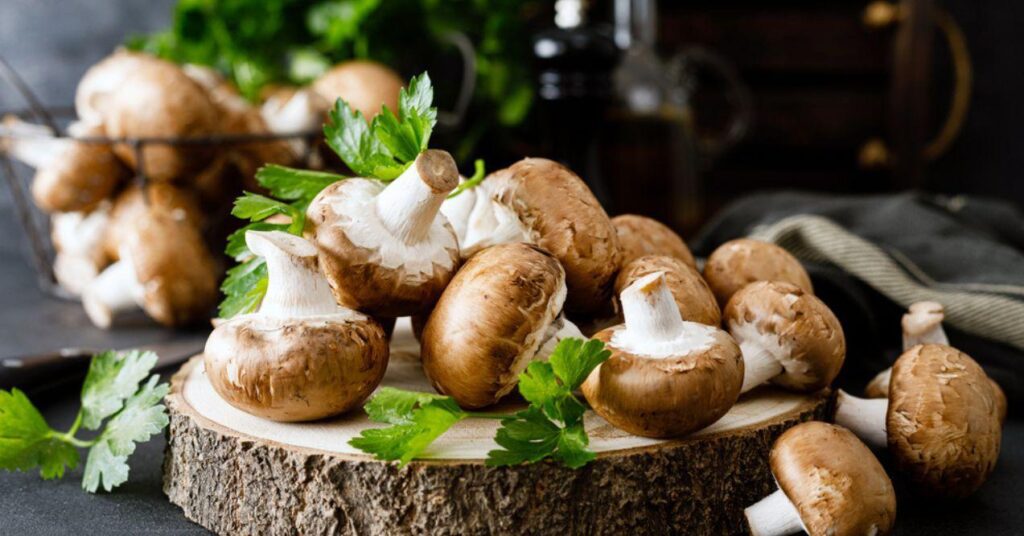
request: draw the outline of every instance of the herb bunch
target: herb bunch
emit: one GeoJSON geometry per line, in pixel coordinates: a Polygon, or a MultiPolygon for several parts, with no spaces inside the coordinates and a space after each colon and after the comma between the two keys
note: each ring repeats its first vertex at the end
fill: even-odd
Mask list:
{"type": "Polygon", "coordinates": [[[76,468],[80,461],[79,449],[88,449],[82,482],[83,489],[94,493],[100,488],[109,491],[127,480],[129,471],[127,460],[139,443],[160,432],[169,423],[166,409],[161,403],[168,390],[167,384],[159,383],[158,376],[149,373],[158,360],[155,353],[134,351],[120,352],[106,351],[93,357],[81,390],[81,407],[71,428],[64,432],[52,429],[39,411],[21,390],[0,391],[0,469],[24,471],[38,469],[43,479],[62,478],[66,470],[76,468]],[[80,439],[77,434],[82,430],[98,431],[91,439],[80,439]]]}
{"type": "Polygon", "coordinates": [[[573,393],[594,369],[611,356],[601,341],[571,338],[560,341],[547,362],[532,362],[519,378],[518,391],[530,403],[526,409],[510,414],[465,411],[450,397],[427,393],[406,391],[388,387],[380,389],[363,407],[371,420],[390,425],[384,428],[368,429],[350,441],[351,445],[382,460],[396,460],[405,465],[425,451],[429,445],[459,421],[469,418],[496,419],[502,421],[494,440],[501,448],[489,451],[486,464],[492,466],[507,466],[553,459],[571,468],[581,467],[595,458],[595,453],[588,448],[589,440],[584,427],[583,418],[586,408],[573,393]]]}

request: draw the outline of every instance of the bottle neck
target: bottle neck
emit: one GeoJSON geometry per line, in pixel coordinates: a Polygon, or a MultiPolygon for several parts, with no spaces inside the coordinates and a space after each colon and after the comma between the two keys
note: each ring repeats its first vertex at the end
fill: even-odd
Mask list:
{"type": "Polygon", "coordinates": [[[557,27],[564,29],[571,29],[579,27],[586,23],[586,17],[587,5],[585,0],[557,0],[555,4],[555,23],[557,27]]]}
{"type": "Polygon", "coordinates": [[[657,9],[656,0],[615,0],[614,4],[615,40],[619,48],[626,49],[637,46],[642,46],[651,48],[655,47],[657,36],[657,9]]]}

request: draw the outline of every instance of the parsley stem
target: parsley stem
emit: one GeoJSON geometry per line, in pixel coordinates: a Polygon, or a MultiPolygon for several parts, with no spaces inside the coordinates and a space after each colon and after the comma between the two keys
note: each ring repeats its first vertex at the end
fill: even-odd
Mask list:
{"type": "Polygon", "coordinates": [[[67,433],[62,433],[52,430],[47,435],[47,437],[54,438],[80,448],[90,448],[98,442],[99,437],[88,441],[79,439],[69,432],[67,433]]]}
{"type": "Polygon", "coordinates": [[[81,408],[76,416],[76,418],[69,430],[63,435],[70,437],[74,437],[81,425],[83,418],[83,412],[81,408]]]}

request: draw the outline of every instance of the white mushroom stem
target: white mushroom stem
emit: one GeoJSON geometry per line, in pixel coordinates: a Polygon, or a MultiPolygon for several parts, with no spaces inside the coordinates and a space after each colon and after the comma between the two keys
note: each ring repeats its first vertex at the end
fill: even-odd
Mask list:
{"type": "Polygon", "coordinates": [[[246,234],[246,242],[252,252],[266,260],[268,274],[268,287],[257,314],[277,318],[292,318],[336,314],[344,310],[336,303],[326,279],[318,269],[316,248],[304,238],[279,231],[263,232],[250,230],[246,234]]]}
{"type": "Polygon", "coordinates": [[[901,325],[903,332],[903,348],[906,350],[919,344],[938,344],[949,345],[949,340],[943,329],[942,324],[944,317],[944,309],[942,305],[936,302],[925,301],[912,304],[902,318],[901,325]]]}
{"type": "Polygon", "coordinates": [[[54,137],[53,133],[48,127],[25,122],[12,117],[5,119],[0,127],[0,131],[11,136],[5,139],[0,139],[0,149],[14,158],[29,166],[37,169],[45,167],[54,162],[69,147],[68,140],[54,137]]]}
{"type": "Polygon", "coordinates": [[[868,399],[852,396],[840,389],[837,394],[836,404],[835,423],[848,429],[870,446],[874,448],[884,448],[887,444],[886,416],[889,403],[888,399],[868,399]]]}
{"type": "Polygon", "coordinates": [[[740,393],[744,393],[767,382],[784,371],[784,367],[775,357],[770,349],[756,341],[744,340],[739,344],[744,362],[744,376],[740,393]]]}
{"type": "Polygon", "coordinates": [[[458,182],[458,174],[453,158],[443,151],[429,150],[420,154],[412,165],[380,193],[376,200],[376,213],[384,226],[397,238],[407,244],[413,244],[423,241],[429,233],[431,225],[447,195],[454,189],[458,182]]]}
{"type": "Polygon", "coordinates": [[[753,536],[782,536],[797,533],[805,530],[797,509],[781,489],[777,490],[744,510],[750,531],[753,536]]]}
{"type": "Polygon", "coordinates": [[[122,251],[120,260],[112,264],[84,288],[82,299],[84,308],[91,321],[97,326],[105,329],[111,326],[114,320],[119,314],[141,307],[143,289],[136,276],[133,263],[126,251],[122,251]]]}
{"type": "Polygon", "coordinates": [[[640,278],[621,293],[620,297],[626,328],[632,340],[658,342],[674,340],[683,330],[684,325],[680,312],[665,281],[664,272],[657,272],[640,278]]]}

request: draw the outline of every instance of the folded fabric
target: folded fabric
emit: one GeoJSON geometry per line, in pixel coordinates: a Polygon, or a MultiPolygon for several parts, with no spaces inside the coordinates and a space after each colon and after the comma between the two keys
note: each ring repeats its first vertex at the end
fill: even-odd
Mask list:
{"type": "Polygon", "coordinates": [[[847,381],[860,382],[898,357],[900,341],[899,315],[914,301],[931,300],[944,304],[951,343],[981,362],[1014,398],[1020,398],[1024,376],[1024,222],[1024,216],[1012,205],[992,200],[938,197],[912,193],[882,196],[833,196],[785,192],[750,196],[729,206],[705,228],[693,243],[696,253],[706,255],[725,240],[745,235],[775,243],[807,263],[819,294],[837,313],[844,324],[850,348],[847,381]]]}

